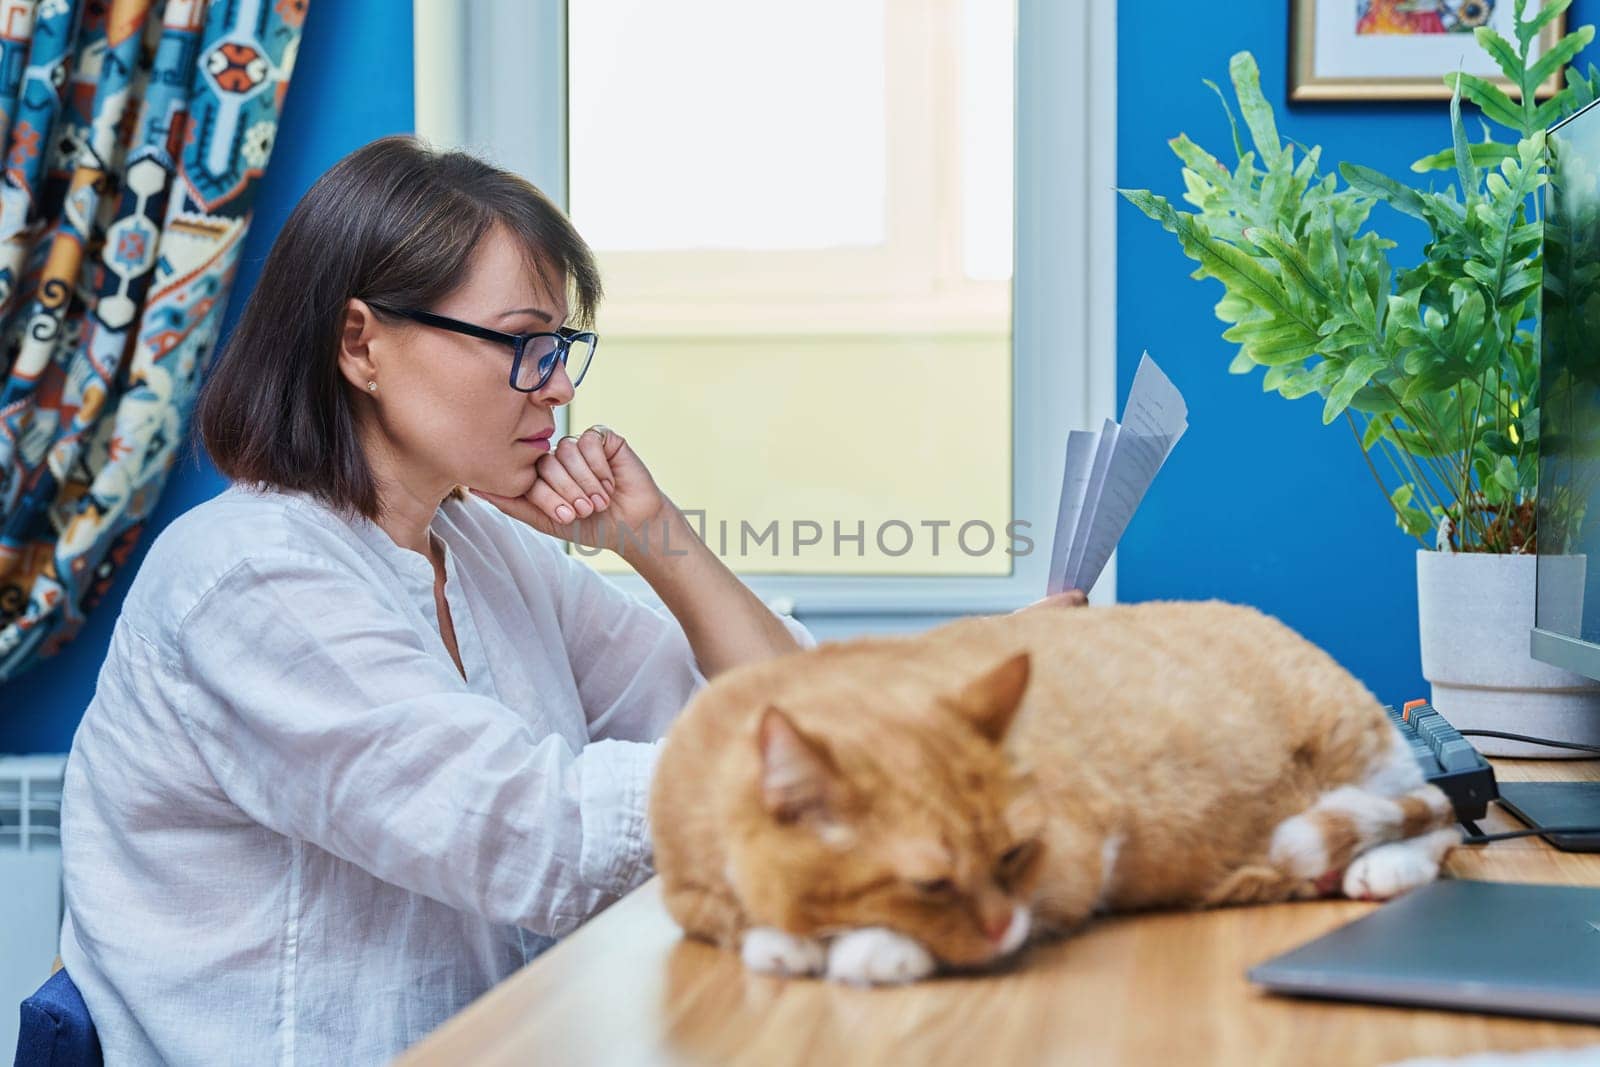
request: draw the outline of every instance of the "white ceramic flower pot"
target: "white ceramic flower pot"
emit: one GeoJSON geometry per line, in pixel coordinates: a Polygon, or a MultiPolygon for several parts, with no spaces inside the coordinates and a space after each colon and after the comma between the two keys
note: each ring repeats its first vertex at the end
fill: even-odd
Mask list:
{"type": "MultiPolygon", "coordinates": [[[[1431,686],[1431,702],[1457,729],[1490,729],[1588,744],[1600,744],[1600,682],[1535,660],[1529,654],[1529,634],[1534,622],[1536,557],[1528,554],[1453,553],[1419,550],[1417,567],[1422,671],[1431,686]]],[[[1545,609],[1558,617],[1541,619],[1547,625],[1575,633],[1582,609],[1586,556],[1544,556],[1545,609]],[[1552,598],[1551,590],[1572,591],[1552,598]]],[[[1475,736],[1471,740],[1483,754],[1545,758],[1580,757],[1586,754],[1475,736]]]]}

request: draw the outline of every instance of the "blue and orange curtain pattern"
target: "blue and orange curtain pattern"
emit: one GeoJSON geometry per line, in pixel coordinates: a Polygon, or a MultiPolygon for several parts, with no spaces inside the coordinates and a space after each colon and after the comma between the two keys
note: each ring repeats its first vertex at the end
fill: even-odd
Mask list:
{"type": "Polygon", "coordinates": [[[6,146],[0,200],[0,686],[72,638],[136,543],[183,442],[201,377],[210,361],[249,220],[255,186],[271,152],[309,0],[0,0],[0,141],[6,146]]]}

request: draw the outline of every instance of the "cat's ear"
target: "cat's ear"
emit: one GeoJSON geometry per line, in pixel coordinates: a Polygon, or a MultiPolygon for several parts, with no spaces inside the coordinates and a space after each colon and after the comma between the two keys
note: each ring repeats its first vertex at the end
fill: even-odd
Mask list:
{"type": "Polygon", "coordinates": [[[1030,656],[1026,650],[1009,658],[975,678],[947,700],[951,707],[991,741],[998,742],[1004,737],[1019,707],[1030,676],[1030,656]]]}
{"type": "Polygon", "coordinates": [[[759,751],[761,760],[761,794],[766,810],[781,821],[791,821],[807,814],[825,812],[835,773],[834,762],[825,746],[801,732],[787,715],[776,706],[768,705],[762,713],[758,734],[759,751]]]}

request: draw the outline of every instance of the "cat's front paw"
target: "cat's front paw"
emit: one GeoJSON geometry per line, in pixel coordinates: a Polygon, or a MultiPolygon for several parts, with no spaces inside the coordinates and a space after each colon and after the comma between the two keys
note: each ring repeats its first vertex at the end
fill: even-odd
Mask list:
{"type": "Polygon", "coordinates": [[[816,975],[823,971],[827,957],[827,950],[821,942],[813,938],[798,936],[771,927],[753,927],[745,931],[741,946],[741,956],[746,967],[753,972],[786,977],[816,975]]]}
{"type": "Polygon", "coordinates": [[[904,984],[925,978],[936,970],[937,963],[933,956],[919,943],[891,930],[873,927],[850,931],[833,939],[828,947],[827,960],[827,977],[831,980],[860,985],[904,984]]]}
{"type": "Polygon", "coordinates": [[[1443,856],[1460,838],[1459,832],[1452,827],[1416,837],[1378,845],[1357,856],[1348,866],[1343,879],[1343,891],[1348,898],[1363,900],[1388,900],[1436,880],[1439,875],[1443,856]]]}

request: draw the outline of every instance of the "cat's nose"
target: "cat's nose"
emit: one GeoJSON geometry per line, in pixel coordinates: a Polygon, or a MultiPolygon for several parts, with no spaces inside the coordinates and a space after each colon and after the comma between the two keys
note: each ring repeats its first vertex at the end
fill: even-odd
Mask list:
{"type": "Polygon", "coordinates": [[[984,931],[989,940],[996,943],[1002,941],[1010,927],[1014,918],[1014,909],[1008,909],[1002,914],[989,917],[984,923],[984,931]]]}

